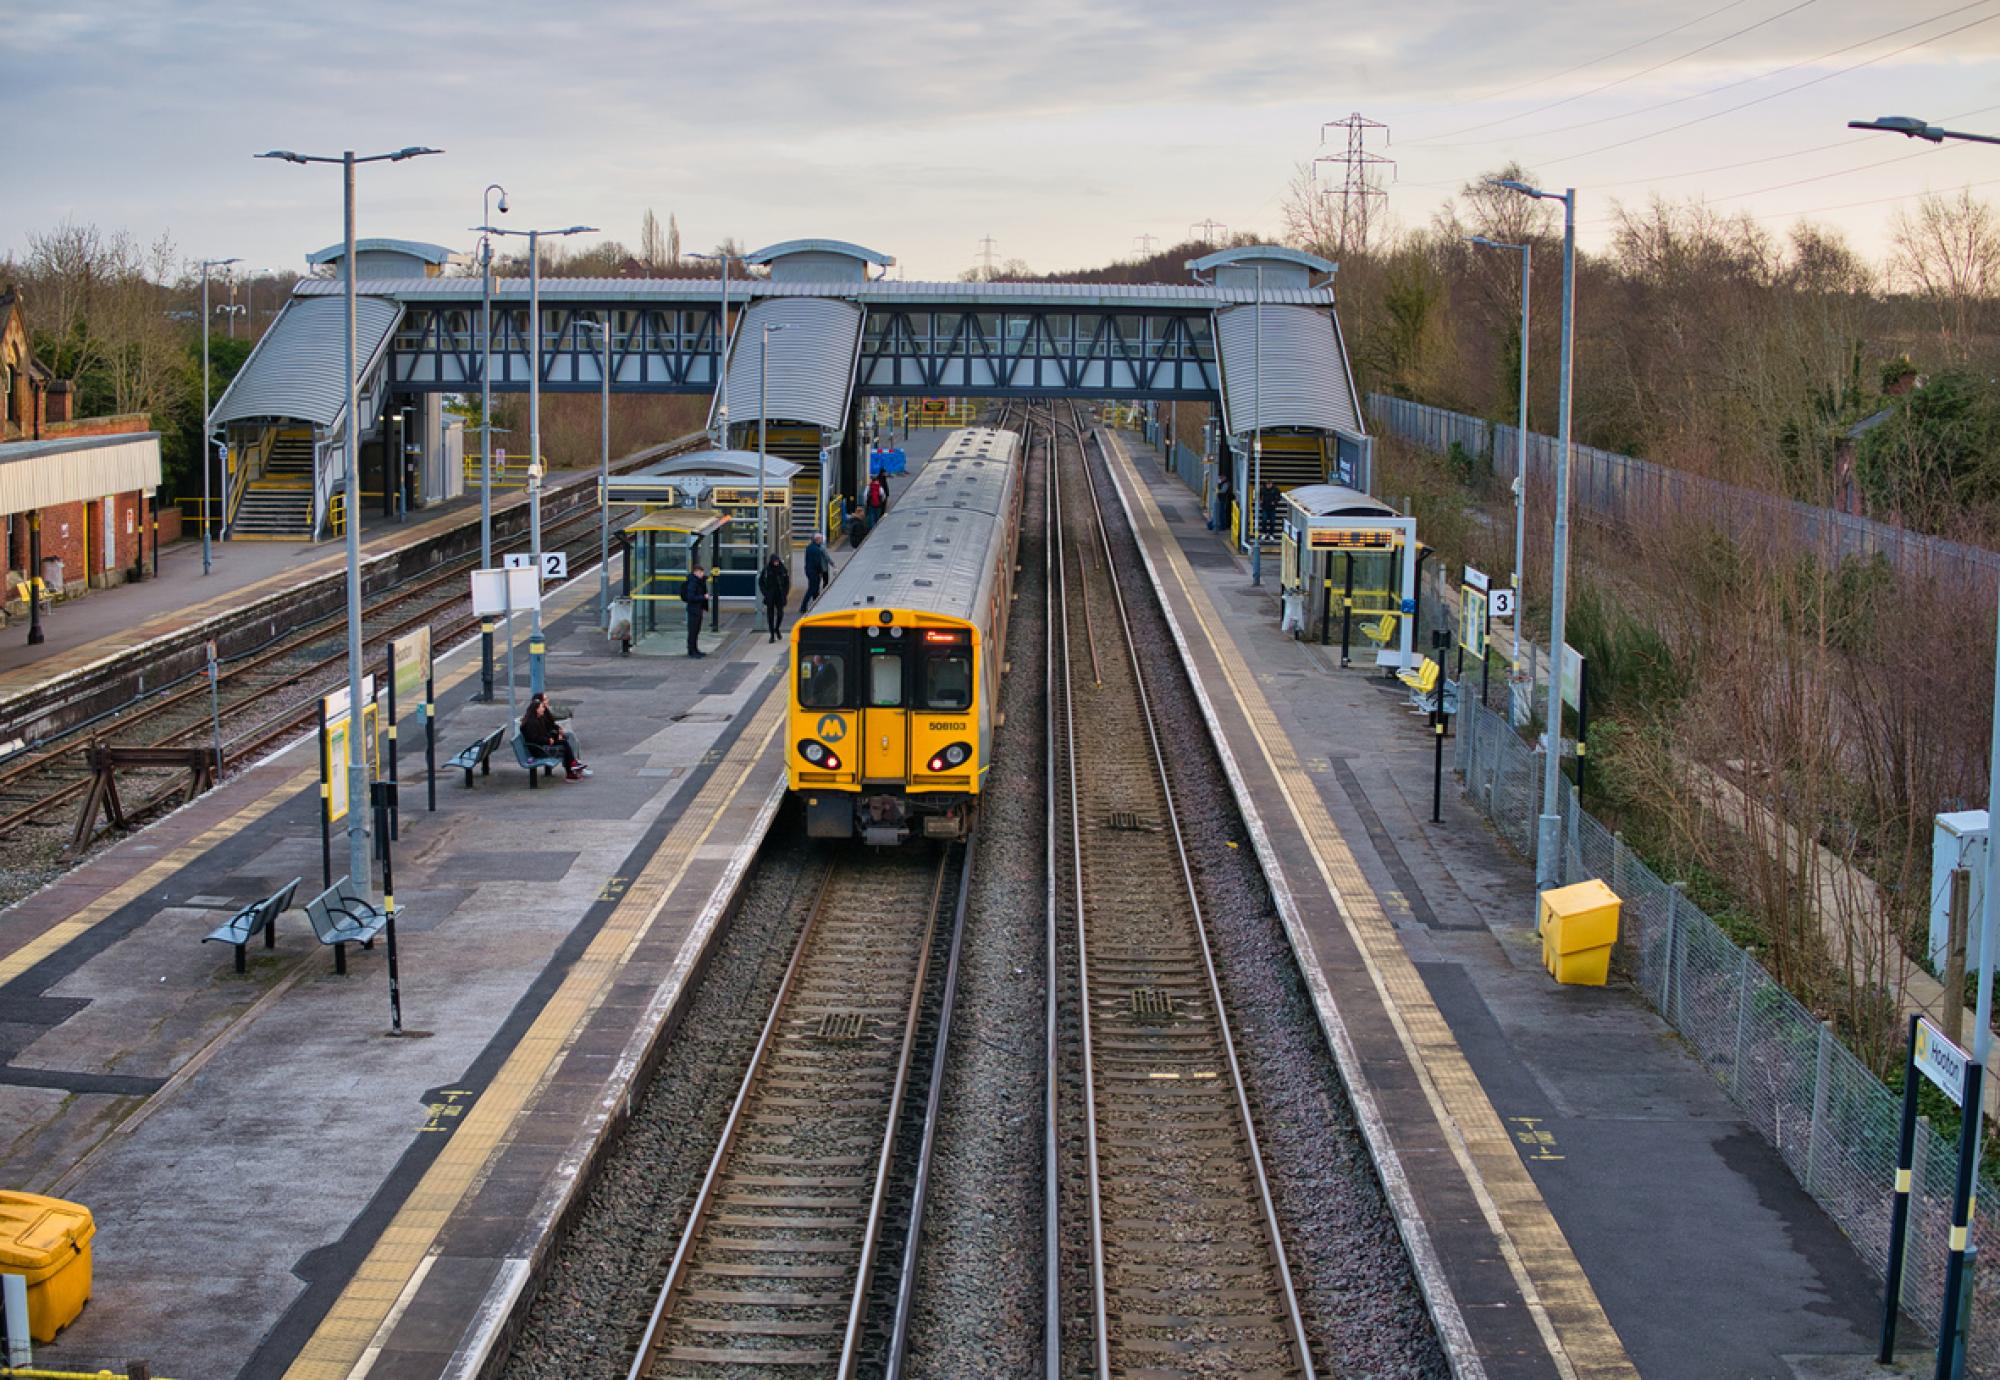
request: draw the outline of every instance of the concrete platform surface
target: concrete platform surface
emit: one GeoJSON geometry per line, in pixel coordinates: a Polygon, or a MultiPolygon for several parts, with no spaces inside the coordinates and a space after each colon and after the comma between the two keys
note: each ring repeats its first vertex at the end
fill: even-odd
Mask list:
{"type": "Polygon", "coordinates": [[[1258,591],[1153,449],[1122,435],[1112,438],[1114,470],[1248,793],[1268,834],[1265,853],[1293,894],[1302,964],[1338,1010],[1410,1189],[1404,1202],[1422,1209],[1438,1278],[1449,1286],[1487,1374],[1639,1375],[1679,1380],[1898,1374],[1873,1367],[1881,1289],[1857,1253],[1665,1024],[1631,989],[1558,988],[1542,972],[1534,931],[1532,867],[1509,850],[1447,778],[1443,824],[1430,824],[1432,738],[1426,721],[1408,711],[1404,688],[1281,632],[1275,584],[1258,591]],[[1399,1064],[1393,1050],[1415,1045],[1422,1057],[1399,1064]],[[1338,915],[1322,904],[1332,888],[1342,892],[1338,915]],[[1429,1098],[1413,1096],[1409,1076],[1432,1088],[1429,1098]]]}
{"type": "MultiPolygon", "coordinates": [[[[316,750],[295,744],[0,915],[0,1184],[77,1199],[97,1214],[95,1295],[79,1321],[36,1355],[43,1366],[76,1370],[145,1357],[159,1376],[347,1375],[364,1362],[405,1374],[382,1355],[393,1318],[425,1317],[429,1347],[452,1353],[478,1332],[481,1300],[503,1296],[597,1138],[617,1120],[645,1032],[673,1003],[781,795],[779,654],[745,614],[727,615],[706,659],[616,657],[592,628],[596,579],[584,576],[551,596],[548,686],[573,717],[593,778],[530,787],[506,750],[471,791],[456,773],[440,774],[436,814],[408,784],[394,859],[405,1038],[390,1039],[384,950],[351,950],[345,978],[296,910],[281,918],[275,951],[252,945],[248,974],[236,975],[229,946],[199,941],[233,909],[300,876],[299,904],[321,889],[316,750]],[[477,1248],[438,1235],[475,1196],[490,1228],[477,1248]],[[441,1326],[422,1285],[446,1285],[451,1326],[441,1326]]],[[[468,703],[477,672],[477,641],[440,659],[440,760],[508,717],[507,706],[468,703]]],[[[421,781],[421,735],[403,730],[403,780],[421,781]]],[[[335,837],[335,876],[345,872],[345,843],[335,837]]]]}

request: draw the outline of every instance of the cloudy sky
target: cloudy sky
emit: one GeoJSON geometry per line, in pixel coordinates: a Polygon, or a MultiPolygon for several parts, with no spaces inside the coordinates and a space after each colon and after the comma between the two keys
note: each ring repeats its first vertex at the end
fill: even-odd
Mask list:
{"type": "Polygon", "coordinates": [[[1898,200],[1966,185],[2000,198],[2000,147],[1932,145],[1844,129],[1846,119],[1898,113],[2000,133],[2000,0],[1863,3],[1859,0],[1562,0],[1364,5],[1348,0],[1090,0],[967,5],[863,0],[677,0],[485,4],[178,0],[0,0],[1,253],[66,217],[173,239],[182,252],[290,268],[340,234],[338,172],[251,160],[267,147],[338,153],[432,144],[447,156],[362,171],[359,231],[466,245],[488,181],[507,185],[518,226],[587,223],[634,244],[643,211],[677,215],[687,248],[818,235],[852,239],[900,257],[907,277],[949,277],[975,263],[982,237],[1040,271],[1130,255],[1145,234],[1172,243],[1199,221],[1277,234],[1282,191],[1297,165],[1322,153],[1321,124],[1358,111],[1390,126],[1370,147],[1397,161],[1387,205],[1396,222],[1420,225],[1463,180],[1517,157],[1547,186],[1577,185],[1585,243],[1602,242],[1614,200],[1701,197],[1782,230],[1801,211],[1837,225],[1877,253],[1898,200]]]}

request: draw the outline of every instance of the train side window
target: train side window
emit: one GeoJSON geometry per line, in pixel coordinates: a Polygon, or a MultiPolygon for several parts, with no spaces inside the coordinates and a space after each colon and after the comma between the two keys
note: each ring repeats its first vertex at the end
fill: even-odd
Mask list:
{"type": "Polygon", "coordinates": [[[801,706],[810,709],[833,709],[846,707],[846,658],[844,654],[832,652],[801,654],[799,662],[798,700],[801,706]]]}
{"type": "Polygon", "coordinates": [[[946,710],[962,710],[970,707],[972,700],[972,670],[970,652],[963,648],[930,652],[925,659],[924,690],[926,708],[946,710]]]}
{"type": "Polygon", "coordinates": [[[883,648],[871,648],[867,660],[867,707],[876,708],[900,707],[903,703],[903,659],[899,651],[883,648]]]}

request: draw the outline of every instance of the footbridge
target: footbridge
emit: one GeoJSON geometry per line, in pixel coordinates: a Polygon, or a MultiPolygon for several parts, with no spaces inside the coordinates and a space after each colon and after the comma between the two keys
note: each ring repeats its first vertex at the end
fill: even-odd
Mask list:
{"type": "MultiPolygon", "coordinates": [[[[612,392],[704,395],[723,444],[754,444],[753,428],[765,420],[772,451],[804,464],[810,489],[854,493],[864,439],[854,406],[859,399],[926,396],[977,399],[1044,397],[1209,404],[1222,421],[1202,439],[1208,469],[1234,468],[1237,493],[1247,492],[1247,437],[1262,429],[1266,480],[1367,484],[1369,444],[1335,307],[1333,263],[1278,246],[1237,247],[1190,262],[1191,281],[1175,284],[921,282],[886,277],[892,257],[841,240],[788,240],[744,256],[752,277],[712,278],[544,278],[540,284],[540,388],[551,393],[597,393],[606,373],[600,323],[609,323],[612,392]]],[[[481,279],[442,246],[373,239],[356,246],[364,489],[389,502],[391,488],[412,505],[455,495],[465,483],[457,457],[464,443],[442,400],[479,392],[488,357],[481,279]]],[[[208,420],[229,442],[234,488],[271,487],[271,456],[292,457],[281,481],[303,491],[311,459],[311,526],[319,531],[337,482],[345,433],[340,258],[336,249],[311,256],[337,276],[303,280],[208,420]]],[[[526,278],[493,282],[490,387],[499,393],[525,392],[536,363],[526,278]]]]}

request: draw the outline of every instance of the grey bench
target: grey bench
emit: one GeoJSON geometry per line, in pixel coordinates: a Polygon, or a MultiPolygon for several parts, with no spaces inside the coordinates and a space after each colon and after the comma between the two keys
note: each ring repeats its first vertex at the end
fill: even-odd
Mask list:
{"type": "Polygon", "coordinates": [[[505,736],[507,731],[503,728],[497,728],[455,755],[448,763],[450,767],[462,770],[465,775],[464,786],[469,789],[473,786],[475,769],[481,774],[490,774],[490,759],[505,736]]]}
{"type": "Polygon", "coordinates": [[[266,949],[275,948],[275,919],[289,907],[301,879],[295,878],[277,892],[240,910],[226,922],[204,937],[202,942],[224,942],[234,946],[234,971],[240,974],[247,970],[246,945],[261,931],[264,935],[266,949]]]}
{"type": "Polygon", "coordinates": [[[308,902],[304,909],[319,941],[335,948],[336,973],[344,975],[346,970],[345,946],[350,943],[359,943],[365,948],[371,948],[375,937],[387,923],[387,914],[352,888],[349,877],[344,877],[308,902]]]}
{"type": "Polygon", "coordinates": [[[516,758],[520,765],[529,772],[531,788],[538,788],[538,774],[545,773],[552,777],[553,771],[562,764],[562,757],[559,751],[552,755],[542,753],[526,742],[525,738],[517,731],[511,736],[516,758]]]}

